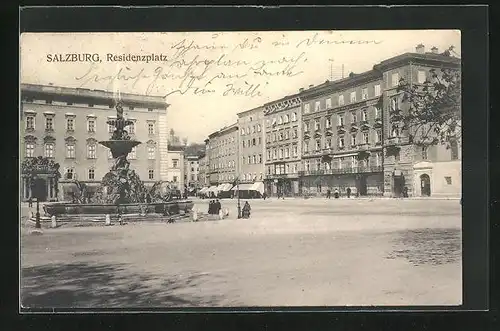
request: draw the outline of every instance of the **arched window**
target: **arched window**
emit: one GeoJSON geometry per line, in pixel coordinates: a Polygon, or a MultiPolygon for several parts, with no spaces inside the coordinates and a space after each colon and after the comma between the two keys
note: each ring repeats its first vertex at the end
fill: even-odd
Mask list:
{"type": "Polygon", "coordinates": [[[285,114],[284,119],[284,123],[288,123],[289,121],[289,115],[287,114],[285,114]]]}
{"type": "Polygon", "coordinates": [[[294,113],[292,113],[292,117],[291,118],[292,122],[298,121],[297,120],[297,115],[294,111],[294,113]]]}
{"type": "Polygon", "coordinates": [[[25,143],[25,156],[28,157],[34,157],[35,146],[35,142],[33,141],[29,141],[25,143]]]}
{"type": "Polygon", "coordinates": [[[147,143],[147,149],[148,159],[151,160],[155,159],[156,157],[156,144],[153,140],[149,140],[147,143]]]}
{"type": "Polygon", "coordinates": [[[50,143],[45,143],[44,149],[44,153],[45,157],[49,158],[53,158],[54,156],[54,143],[48,142],[50,143]]]}
{"type": "Polygon", "coordinates": [[[87,158],[92,159],[96,159],[97,157],[97,142],[95,139],[91,138],[90,138],[88,139],[87,140],[87,158]]]}
{"type": "Polygon", "coordinates": [[[281,115],[278,119],[278,125],[284,124],[283,123],[283,119],[281,115]]]}

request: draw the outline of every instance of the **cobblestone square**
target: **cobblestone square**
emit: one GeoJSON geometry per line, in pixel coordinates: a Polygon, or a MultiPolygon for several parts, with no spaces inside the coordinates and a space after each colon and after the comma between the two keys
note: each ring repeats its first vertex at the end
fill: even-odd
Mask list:
{"type": "MultiPolygon", "coordinates": [[[[68,227],[45,229],[43,235],[35,236],[24,230],[21,236],[21,301],[23,307],[40,308],[92,308],[266,306],[427,305],[460,305],[462,295],[461,230],[461,207],[458,200],[342,199],[338,200],[314,199],[251,200],[252,214],[250,219],[236,219],[236,200],[222,200],[222,206],[230,211],[229,218],[218,221],[192,222],[169,224],[154,222],[131,223],[122,226],[68,227]]],[[[196,200],[195,209],[206,213],[207,200],[196,200]]]]}

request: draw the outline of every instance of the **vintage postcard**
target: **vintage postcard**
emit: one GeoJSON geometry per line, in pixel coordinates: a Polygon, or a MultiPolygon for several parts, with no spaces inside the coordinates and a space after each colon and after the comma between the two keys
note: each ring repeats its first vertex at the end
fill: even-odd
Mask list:
{"type": "Polygon", "coordinates": [[[19,176],[21,269],[20,296],[22,308],[51,309],[88,308],[256,307],[395,306],[458,306],[462,304],[461,153],[461,35],[459,30],[390,30],[382,31],[304,31],[144,33],[23,33],[20,38],[19,176]]]}

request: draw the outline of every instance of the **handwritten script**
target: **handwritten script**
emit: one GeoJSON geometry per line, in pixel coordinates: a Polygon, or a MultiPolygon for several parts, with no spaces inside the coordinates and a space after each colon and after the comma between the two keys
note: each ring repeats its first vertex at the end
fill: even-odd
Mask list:
{"type": "Polygon", "coordinates": [[[142,91],[147,95],[202,95],[239,96],[252,98],[264,95],[267,86],[275,81],[286,79],[302,75],[308,66],[314,70],[314,64],[309,62],[309,55],[322,45],[341,44],[359,45],[379,42],[375,41],[351,40],[350,41],[321,39],[316,32],[308,38],[292,43],[285,37],[264,39],[264,37],[246,37],[234,44],[227,44],[219,41],[216,34],[206,44],[201,44],[187,38],[175,41],[155,54],[145,56],[137,55],[132,62],[124,55],[106,54],[104,63],[91,63],[84,73],[75,77],[81,87],[92,87],[96,85],[111,90],[117,85],[124,85],[135,90],[142,91]],[[141,58],[148,58],[147,64],[141,62],[141,58]],[[113,74],[109,74],[110,68],[117,68],[113,74]]]}

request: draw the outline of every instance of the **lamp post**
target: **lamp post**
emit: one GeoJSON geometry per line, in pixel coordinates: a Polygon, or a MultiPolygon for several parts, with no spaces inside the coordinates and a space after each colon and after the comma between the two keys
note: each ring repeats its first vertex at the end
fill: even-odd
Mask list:
{"type": "Polygon", "coordinates": [[[40,217],[39,204],[39,195],[40,197],[39,190],[40,190],[38,181],[38,177],[34,174],[32,174],[31,179],[31,195],[35,197],[36,199],[36,205],[35,224],[35,228],[37,229],[41,229],[40,217]]]}
{"type": "Polygon", "coordinates": [[[241,218],[241,214],[240,197],[239,182],[239,178],[236,179],[237,191],[237,218],[239,219],[241,218]]]}

